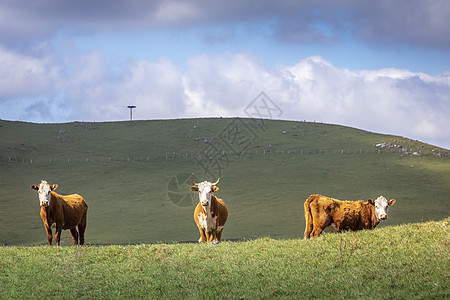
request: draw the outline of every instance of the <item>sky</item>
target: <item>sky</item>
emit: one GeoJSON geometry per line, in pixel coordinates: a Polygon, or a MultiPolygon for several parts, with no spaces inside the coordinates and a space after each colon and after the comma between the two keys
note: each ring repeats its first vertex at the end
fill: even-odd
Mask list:
{"type": "Polygon", "coordinates": [[[260,107],[261,95],[278,110],[276,114],[267,116],[275,119],[316,121],[354,127],[374,132],[399,135],[450,149],[450,0],[382,0],[374,1],[352,0],[260,0],[232,0],[228,1],[206,0],[183,1],[167,0],[95,0],[64,1],[54,0],[27,1],[23,0],[1,0],[0,5],[0,119],[42,123],[56,123],[76,121],[120,121],[129,119],[128,105],[135,105],[132,118],[141,120],[208,117],[247,117],[250,107],[260,107]]]}

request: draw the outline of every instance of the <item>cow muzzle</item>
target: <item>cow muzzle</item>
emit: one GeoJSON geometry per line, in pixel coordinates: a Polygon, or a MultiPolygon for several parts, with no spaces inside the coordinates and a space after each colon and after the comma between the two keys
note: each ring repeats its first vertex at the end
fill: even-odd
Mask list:
{"type": "Polygon", "coordinates": [[[381,220],[386,220],[387,218],[387,214],[381,214],[380,217],[381,220]]]}
{"type": "Polygon", "coordinates": [[[204,206],[208,206],[208,201],[201,201],[201,205],[204,206]]]}
{"type": "Polygon", "coordinates": [[[48,207],[49,205],[48,201],[44,201],[43,202],[42,201],[40,205],[42,206],[40,207],[48,207]]]}

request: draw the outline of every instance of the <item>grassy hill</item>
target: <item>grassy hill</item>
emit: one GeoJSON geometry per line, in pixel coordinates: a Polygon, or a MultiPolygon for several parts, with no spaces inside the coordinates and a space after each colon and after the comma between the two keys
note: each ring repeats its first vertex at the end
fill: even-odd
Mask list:
{"type": "Polygon", "coordinates": [[[436,222],[417,223],[380,228],[370,231],[349,232],[340,234],[329,234],[309,240],[292,239],[288,240],[276,240],[269,238],[256,239],[248,242],[224,242],[217,245],[205,244],[161,244],[121,245],[94,247],[10,247],[0,246],[0,299],[56,298],[67,299],[271,299],[443,299],[450,298],[450,252],[449,218],[436,222]]]}
{"type": "MultiPolygon", "coordinates": [[[[224,199],[229,209],[230,216],[223,235],[224,239],[251,239],[268,236],[282,239],[302,237],[304,229],[303,201],[311,194],[318,193],[341,199],[354,200],[372,198],[382,195],[389,199],[394,197],[398,202],[389,210],[389,218],[379,226],[385,226],[441,219],[449,216],[450,181],[449,151],[402,137],[377,134],[342,126],[317,123],[265,120],[216,118],[146,121],[138,121],[132,126],[127,122],[93,123],[40,124],[0,121],[0,245],[33,245],[45,243],[46,238],[40,217],[37,194],[28,187],[32,184],[38,184],[43,179],[59,185],[57,192],[61,194],[80,193],[89,204],[86,242],[92,244],[116,244],[165,242],[198,240],[198,233],[192,216],[197,197],[188,190],[190,177],[196,181],[221,179],[217,196],[224,199]]],[[[64,230],[61,244],[71,244],[70,234],[64,230]]]]}

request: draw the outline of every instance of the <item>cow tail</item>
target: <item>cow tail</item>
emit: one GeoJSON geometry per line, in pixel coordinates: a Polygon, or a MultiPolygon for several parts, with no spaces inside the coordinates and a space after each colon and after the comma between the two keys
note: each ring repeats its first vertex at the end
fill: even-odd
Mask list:
{"type": "Polygon", "coordinates": [[[304,239],[310,238],[309,237],[313,230],[313,221],[311,212],[310,203],[315,199],[315,195],[311,195],[304,203],[305,221],[305,226],[304,239]]]}

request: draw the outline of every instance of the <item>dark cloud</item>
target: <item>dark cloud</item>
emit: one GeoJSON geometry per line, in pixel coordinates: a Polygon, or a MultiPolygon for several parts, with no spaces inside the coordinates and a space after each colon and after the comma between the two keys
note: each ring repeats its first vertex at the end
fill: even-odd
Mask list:
{"type": "MultiPolygon", "coordinates": [[[[191,1],[170,0],[150,1],[145,0],[123,1],[100,0],[92,1],[83,0],[76,1],[43,0],[45,1],[2,1],[0,5],[0,43],[5,47],[19,47],[47,39],[62,31],[78,34],[90,34],[108,31],[119,31],[139,29],[171,28],[184,29],[197,26],[213,26],[237,23],[247,24],[252,21],[270,24],[273,36],[277,40],[288,43],[318,43],[339,42],[343,36],[375,44],[390,43],[394,44],[401,43],[405,44],[450,49],[450,28],[448,20],[450,13],[450,2],[445,0],[353,1],[336,0],[320,1],[278,1],[272,0],[254,1],[250,0],[224,1],[197,0],[191,1]]],[[[212,37],[206,36],[205,41],[212,37]]]]}
{"type": "Polygon", "coordinates": [[[394,44],[401,44],[415,46],[450,49],[450,28],[448,18],[450,14],[450,2],[429,0],[421,1],[410,1],[406,0],[396,1],[383,0],[379,1],[322,1],[292,12],[287,12],[283,15],[274,31],[274,35],[278,40],[289,43],[303,43],[332,42],[339,41],[343,38],[349,38],[375,45],[394,44]]]}
{"type": "Polygon", "coordinates": [[[353,32],[356,38],[376,43],[387,43],[394,44],[401,43],[450,49],[450,28],[449,24],[450,8],[450,2],[445,0],[404,1],[392,1],[385,0],[381,1],[368,1],[366,6],[359,4],[357,8],[351,13],[350,19],[353,24],[353,32]]]}

